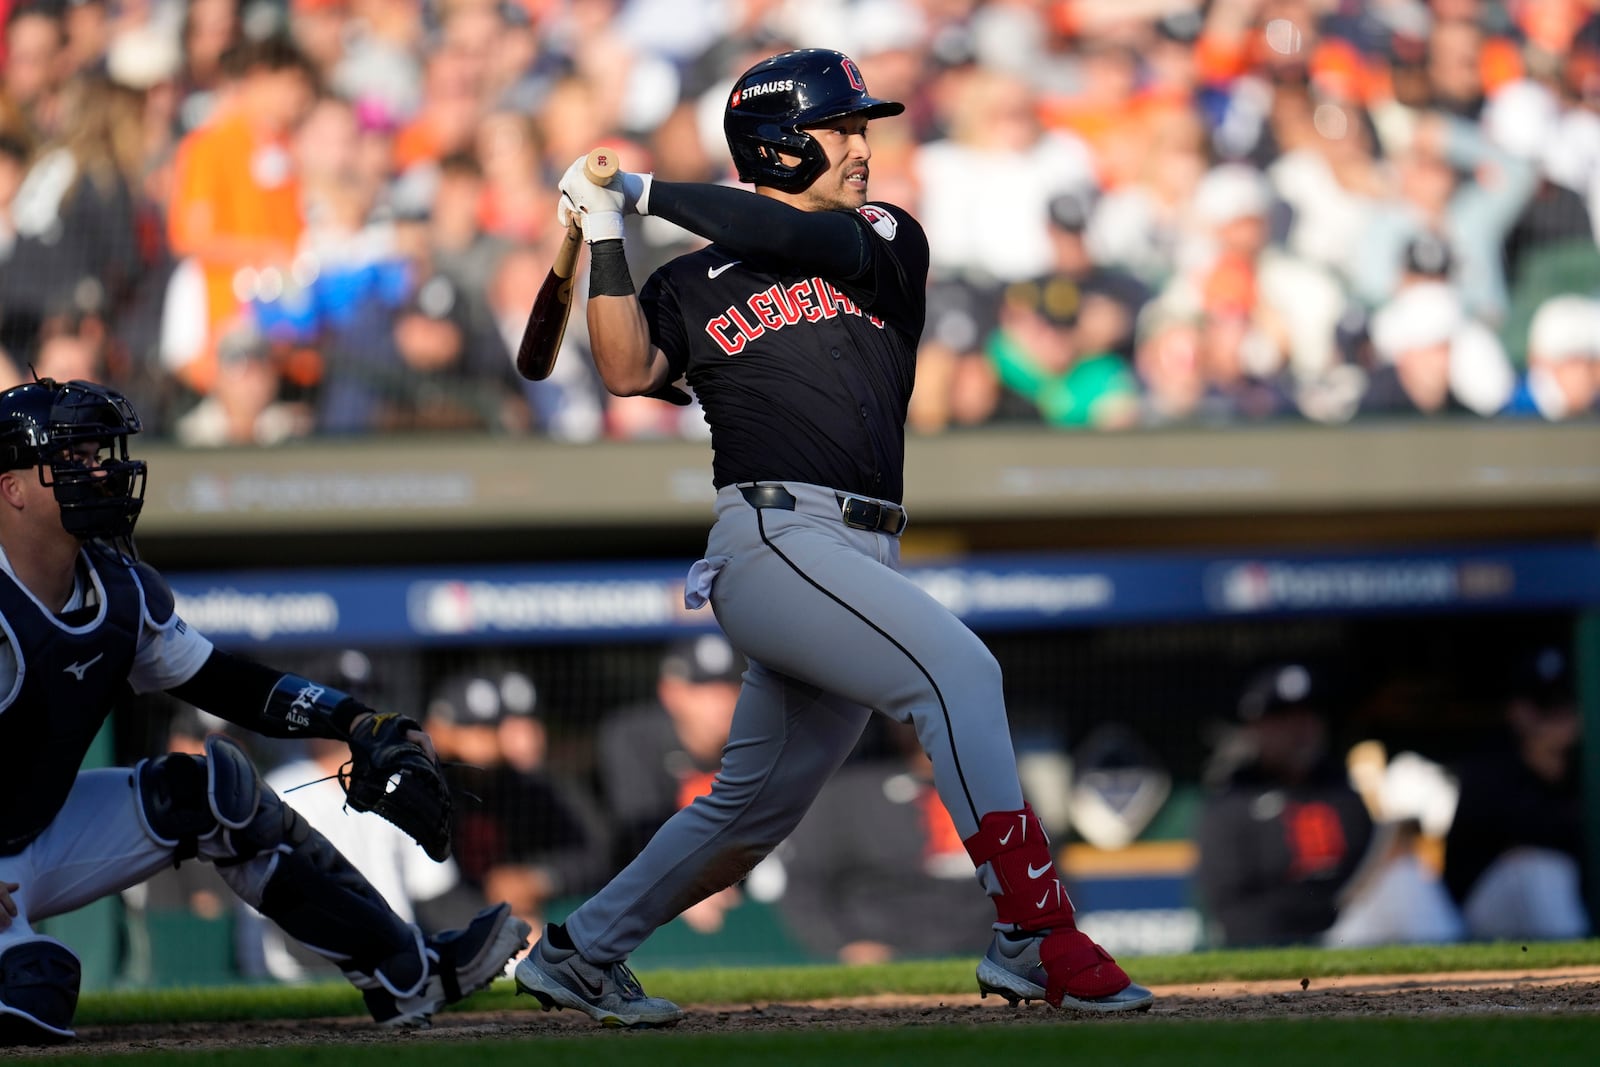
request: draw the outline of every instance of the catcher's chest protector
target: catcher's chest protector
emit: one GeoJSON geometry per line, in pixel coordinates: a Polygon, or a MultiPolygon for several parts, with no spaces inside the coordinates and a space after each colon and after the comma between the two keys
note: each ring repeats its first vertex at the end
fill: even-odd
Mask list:
{"type": "Polygon", "coordinates": [[[0,750],[12,758],[0,781],[0,855],[16,854],[48,826],[65,802],[86,753],[127,680],[135,655],[143,602],[142,591],[127,566],[87,549],[81,556],[81,579],[98,588],[99,605],[69,612],[64,619],[49,612],[7,572],[0,568],[0,624],[16,655],[19,685],[0,699],[0,750]]]}

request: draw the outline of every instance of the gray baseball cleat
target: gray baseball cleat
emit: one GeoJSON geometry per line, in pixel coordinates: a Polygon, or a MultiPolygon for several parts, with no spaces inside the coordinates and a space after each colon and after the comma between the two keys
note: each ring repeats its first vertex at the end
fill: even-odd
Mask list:
{"type": "Polygon", "coordinates": [[[508,960],[525,947],[532,928],[527,922],[512,915],[509,904],[503,903],[480,911],[464,929],[444,932],[424,940],[429,972],[418,990],[409,996],[397,996],[374,980],[363,982],[363,998],[376,1023],[393,1027],[429,1027],[432,1015],[447,1004],[453,1004],[486,987],[504,973],[508,960]]]}
{"type": "MultiPolygon", "coordinates": [[[[977,969],[977,981],[983,998],[994,992],[1014,1004],[1019,1001],[1046,1000],[1048,977],[1040,959],[1040,949],[1045,934],[1017,937],[998,931],[977,969]]],[[[1131,982],[1126,988],[1108,996],[1089,998],[1063,995],[1061,1008],[1089,1012],[1145,1011],[1153,1005],[1154,995],[1150,990],[1131,982]]]]}
{"type": "Polygon", "coordinates": [[[674,1025],[685,1017],[684,1011],[670,1001],[646,995],[635,976],[623,961],[598,966],[586,960],[576,951],[559,949],[552,944],[547,926],[545,935],[515,968],[517,990],[535,995],[543,1010],[570,1008],[583,1012],[604,1025],[616,1027],[657,1027],[674,1025]]]}

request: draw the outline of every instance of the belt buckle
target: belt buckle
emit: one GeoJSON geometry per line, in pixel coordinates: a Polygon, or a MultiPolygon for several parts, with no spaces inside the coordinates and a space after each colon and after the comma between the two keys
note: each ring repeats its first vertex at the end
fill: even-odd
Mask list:
{"type": "Polygon", "coordinates": [[[882,519],[882,504],[849,494],[843,494],[840,499],[842,519],[846,526],[858,529],[875,532],[879,530],[882,519]]]}

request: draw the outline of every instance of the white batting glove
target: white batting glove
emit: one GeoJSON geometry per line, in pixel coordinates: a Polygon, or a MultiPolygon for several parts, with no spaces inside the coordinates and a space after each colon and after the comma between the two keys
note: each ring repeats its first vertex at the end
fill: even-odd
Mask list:
{"type": "Polygon", "coordinates": [[[621,187],[624,199],[623,214],[628,215],[649,215],[648,202],[653,177],[652,173],[636,173],[619,171],[612,180],[612,185],[621,187]]]}
{"type": "Polygon", "coordinates": [[[583,231],[583,236],[586,243],[610,239],[621,239],[623,235],[622,220],[625,199],[619,183],[614,179],[608,186],[599,186],[590,181],[585,174],[585,157],[580,157],[564,174],[559,184],[561,197],[557,210],[557,222],[564,227],[575,217],[583,231]]]}

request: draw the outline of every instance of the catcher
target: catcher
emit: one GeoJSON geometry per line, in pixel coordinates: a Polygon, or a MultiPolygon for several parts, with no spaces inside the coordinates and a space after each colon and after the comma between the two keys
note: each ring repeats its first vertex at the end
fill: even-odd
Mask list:
{"type": "Polygon", "coordinates": [[[109,713],[126,693],[162,690],[264,735],[347,738],[353,754],[346,784],[351,808],[376,811],[408,832],[436,861],[449,855],[449,796],[426,734],[409,718],[375,712],[344,693],[218,650],[179,618],[165,580],[133,553],[132,532],[143,503],[146,463],[128,458],[128,437],[140,431],[140,419],[123,396],[95,382],[41,379],[0,392],[0,749],[9,759],[0,780],[0,1045],[69,1039],[82,971],[67,945],[34,931],[32,924],[138,883],[168,865],[196,858],[212,862],[237,894],[292,936],[338,964],[382,1025],[425,1026],[434,1011],[488,985],[525,944],[530,929],[503,904],[482,910],[464,929],[430,937],[398,918],[360,873],[265,784],[240,747],[219,734],[207,739],[204,756],[168,754],[125,768],[80,771],[81,761],[109,713]]]}

